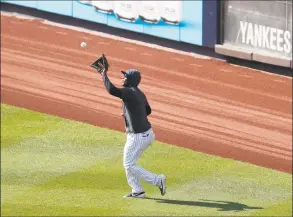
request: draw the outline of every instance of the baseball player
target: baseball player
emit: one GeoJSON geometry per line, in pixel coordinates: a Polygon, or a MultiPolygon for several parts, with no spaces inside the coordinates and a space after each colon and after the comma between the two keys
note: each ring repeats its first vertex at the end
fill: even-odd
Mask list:
{"type": "Polygon", "coordinates": [[[151,108],[144,93],[138,88],[138,86],[141,80],[141,74],[138,70],[132,69],[125,71],[121,71],[123,75],[122,88],[118,88],[112,84],[107,75],[108,68],[101,70],[101,74],[107,91],[112,95],[121,99],[122,101],[123,116],[125,121],[125,127],[127,136],[127,140],[124,148],[123,165],[124,166],[128,183],[132,190],[129,194],[125,195],[124,198],[144,198],[146,194],[140,182],[141,179],[153,185],[158,186],[162,196],[166,194],[166,176],[162,174],[159,175],[152,173],[137,165],[136,162],[145,150],[152,144],[155,139],[155,135],[149,122],[147,116],[151,114],[151,108]]]}

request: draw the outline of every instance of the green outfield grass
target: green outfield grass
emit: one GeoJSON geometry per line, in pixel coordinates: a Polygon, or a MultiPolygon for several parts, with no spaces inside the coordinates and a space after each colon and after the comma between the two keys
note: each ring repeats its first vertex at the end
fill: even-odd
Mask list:
{"type": "Polygon", "coordinates": [[[149,199],[122,199],[123,195],[129,192],[122,164],[123,147],[125,142],[125,133],[118,132],[27,110],[1,104],[1,210],[3,216],[58,216],[63,215],[88,216],[118,215],[129,216],[163,216],[217,216],[292,216],[292,175],[244,163],[200,153],[156,141],[145,153],[138,163],[144,167],[156,173],[164,172],[168,178],[167,193],[163,198],[156,187],[143,183],[149,199]]]}

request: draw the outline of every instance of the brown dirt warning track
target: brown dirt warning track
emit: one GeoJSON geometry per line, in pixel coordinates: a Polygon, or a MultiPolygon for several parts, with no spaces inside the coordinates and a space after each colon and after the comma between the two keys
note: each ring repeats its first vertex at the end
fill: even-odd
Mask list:
{"type": "Polygon", "coordinates": [[[274,75],[231,65],[222,61],[197,58],[156,49],[139,45],[45,24],[39,20],[21,19],[1,14],[1,102],[92,124],[117,130],[124,131],[123,121],[120,115],[121,111],[121,103],[119,99],[111,96],[106,92],[100,76],[92,70],[89,66],[102,52],[106,54],[111,65],[108,75],[115,85],[119,85],[121,77],[120,69],[138,68],[142,73],[141,89],[146,93],[153,110],[150,120],[154,129],[158,140],[214,155],[240,160],[290,173],[292,173],[292,78],[274,75]],[[82,41],[86,41],[89,45],[83,49],[79,46],[82,41]]]}

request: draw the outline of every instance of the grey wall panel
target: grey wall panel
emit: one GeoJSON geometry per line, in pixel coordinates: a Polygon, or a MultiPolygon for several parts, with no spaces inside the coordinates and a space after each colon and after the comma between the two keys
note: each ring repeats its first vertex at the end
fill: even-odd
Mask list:
{"type": "Polygon", "coordinates": [[[254,50],[257,52],[266,52],[271,55],[288,58],[292,58],[292,1],[244,1],[226,0],[224,3],[224,12],[223,16],[224,26],[224,44],[236,45],[245,48],[249,48],[254,50]]]}

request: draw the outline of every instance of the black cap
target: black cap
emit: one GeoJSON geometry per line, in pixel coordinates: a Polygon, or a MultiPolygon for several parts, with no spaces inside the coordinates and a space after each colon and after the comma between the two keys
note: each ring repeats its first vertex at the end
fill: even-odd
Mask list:
{"type": "Polygon", "coordinates": [[[130,69],[126,71],[121,71],[123,75],[127,78],[127,85],[130,86],[138,86],[139,82],[140,84],[141,77],[141,73],[136,69],[130,69]]]}

